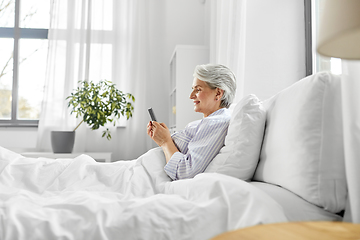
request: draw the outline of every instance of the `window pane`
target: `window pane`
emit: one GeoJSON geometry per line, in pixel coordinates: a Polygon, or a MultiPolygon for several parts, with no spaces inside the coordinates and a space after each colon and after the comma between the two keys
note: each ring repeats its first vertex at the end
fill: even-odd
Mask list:
{"type": "Polygon", "coordinates": [[[13,43],[14,43],[13,39],[0,39],[0,96],[0,119],[11,119],[11,102],[12,98],[11,97],[12,93],[13,65],[13,43]]]}
{"type": "Polygon", "coordinates": [[[15,0],[0,0],[0,27],[14,27],[15,17],[15,0]]]}
{"type": "Polygon", "coordinates": [[[92,24],[91,28],[94,30],[112,30],[113,12],[113,10],[112,1],[92,1],[92,20],[91,24],[92,24]]]}
{"type": "Polygon", "coordinates": [[[18,104],[18,119],[39,119],[41,104],[43,96],[46,66],[48,40],[36,39],[21,39],[19,42],[19,71],[18,104]]]}
{"type": "Polygon", "coordinates": [[[42,28],[47,29],[49,28],[50,18],[50,1],[48,0],[23,0],[21,1],[20,12],[20,27],[23,28],[42,28]]]}
{"type": "Polygon", "coordinates": [[[111,79],[112,69],[112,45],[110,44],[91,44],[91,54],[93,54],[100,57],[96,58],[92,58],[90,62],[89,79],[94,80],[92,81],[97,81],[101,79],[105,79],[110,81],[114,81],[114,79],[111,79]]]}

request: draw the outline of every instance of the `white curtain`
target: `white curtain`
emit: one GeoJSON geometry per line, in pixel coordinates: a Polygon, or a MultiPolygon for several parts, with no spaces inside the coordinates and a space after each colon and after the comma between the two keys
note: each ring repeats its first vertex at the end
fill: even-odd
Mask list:
{"type": "Polygon", "coordinates": [[[348,206],[346,220],[356,223],[360,223],[360,177],[359,173],[360,169],[360,108],[359,104],[360,102],[360,96],[359,92],[360,86],[360,61],[342,60],[342,94],[343,114],[344,136],[345,163],[347,180],[349,192],[349,202],[348,206]]]}
{"type": "Polygon", "coordinates": [[[148,59],[147,32],[147,14],[148,4],[146,0],[58,0],[52,0],[51,11],[51,25],[49,31],[49,47],[45,93],[39,124],[37,148],[42,151],[51,151],[50,136],[50,130],[73,130],[81,120],[70,114],[67,104],[66,98],[77,86],[78,81],[83,80],[99,81],[101,79],[111,80],[121,91],[132,93],[136,99],[134,106],[135,110],[133,118],[126,122],[126,128],[113,127],[110,129],[113,137],[111,141],[101,138],[102,129],[92,131],[83,123],[76,133],[74,152],[93,151],[113,151],[113,159],[122,157],[127,159],[134,158],[146,150],[146,116],[144,92],[146,85],[145,79],[148,71],[146,63],[148,59]],[[136,142],[136,148],[131,146],[136,142]]]}
{"type": "Polygon", "coordinates": [[[237,91],[234,103],[238,102],[243,97],[244,83],[245,54],[246,12],[246,0],[227,0],[225,1],[211,0],[210,5],[211,11],[210,34],[210,62],[222,64],[229,67],[234,73],[237,79],[237,91]]]}

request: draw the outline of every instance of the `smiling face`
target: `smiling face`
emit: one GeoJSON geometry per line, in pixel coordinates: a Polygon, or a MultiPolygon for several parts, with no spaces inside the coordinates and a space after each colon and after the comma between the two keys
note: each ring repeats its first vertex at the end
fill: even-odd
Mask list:
{"type": "Polygon", "coordinates": [[[208,116],[214,112],[220,109],[221,98],[224,91],[218,88],[214,89],[210,88],[207,83],[196,78],[194,78],[193,82],[192,91],[190,95],[190,99],[192,99],[194,103],[194,108],[195,112],[198,112],[203,113],[204,117],[208,116]]]}

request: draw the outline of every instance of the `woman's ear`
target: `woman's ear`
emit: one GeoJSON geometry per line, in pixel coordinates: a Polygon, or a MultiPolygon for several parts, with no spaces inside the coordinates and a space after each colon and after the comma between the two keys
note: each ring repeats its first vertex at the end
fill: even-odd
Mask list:
{"type": "Polygon", "coordinates": [[[216,91],[216,96],[220,99],[223,95],[224,94],[224,90],[219,88],[216,89],[217,93],[216,91]]]}

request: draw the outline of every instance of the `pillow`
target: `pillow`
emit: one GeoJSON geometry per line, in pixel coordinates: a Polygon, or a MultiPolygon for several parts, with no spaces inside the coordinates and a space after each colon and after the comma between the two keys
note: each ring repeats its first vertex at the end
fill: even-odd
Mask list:
{"type": "Polygon", "coordinates": [[[347,189],[345,175],[343,139],[340,77],[323,72],[304,78],[276,95],[271,100],[267,112],[266,129],[259,163],[254,176],[254,180],[275,184],[283,187],[302,197],[306,200],[327,210],[336,213],[345,208],[347,189]]]}
{"type": "Polygon", "coordinates": [[[250,180],[253,176],[255,170],[259,160],[260,150],[264,132],[265,120],[266,114],[259,99],[254,95],[250,95],[243,98],[235,107],[231,117],[227,135],[225,139],[225,146],[221,149],[219,153],[208,166],[205,172],[213,172],[220,173],[245,180],[250,180]]]}

